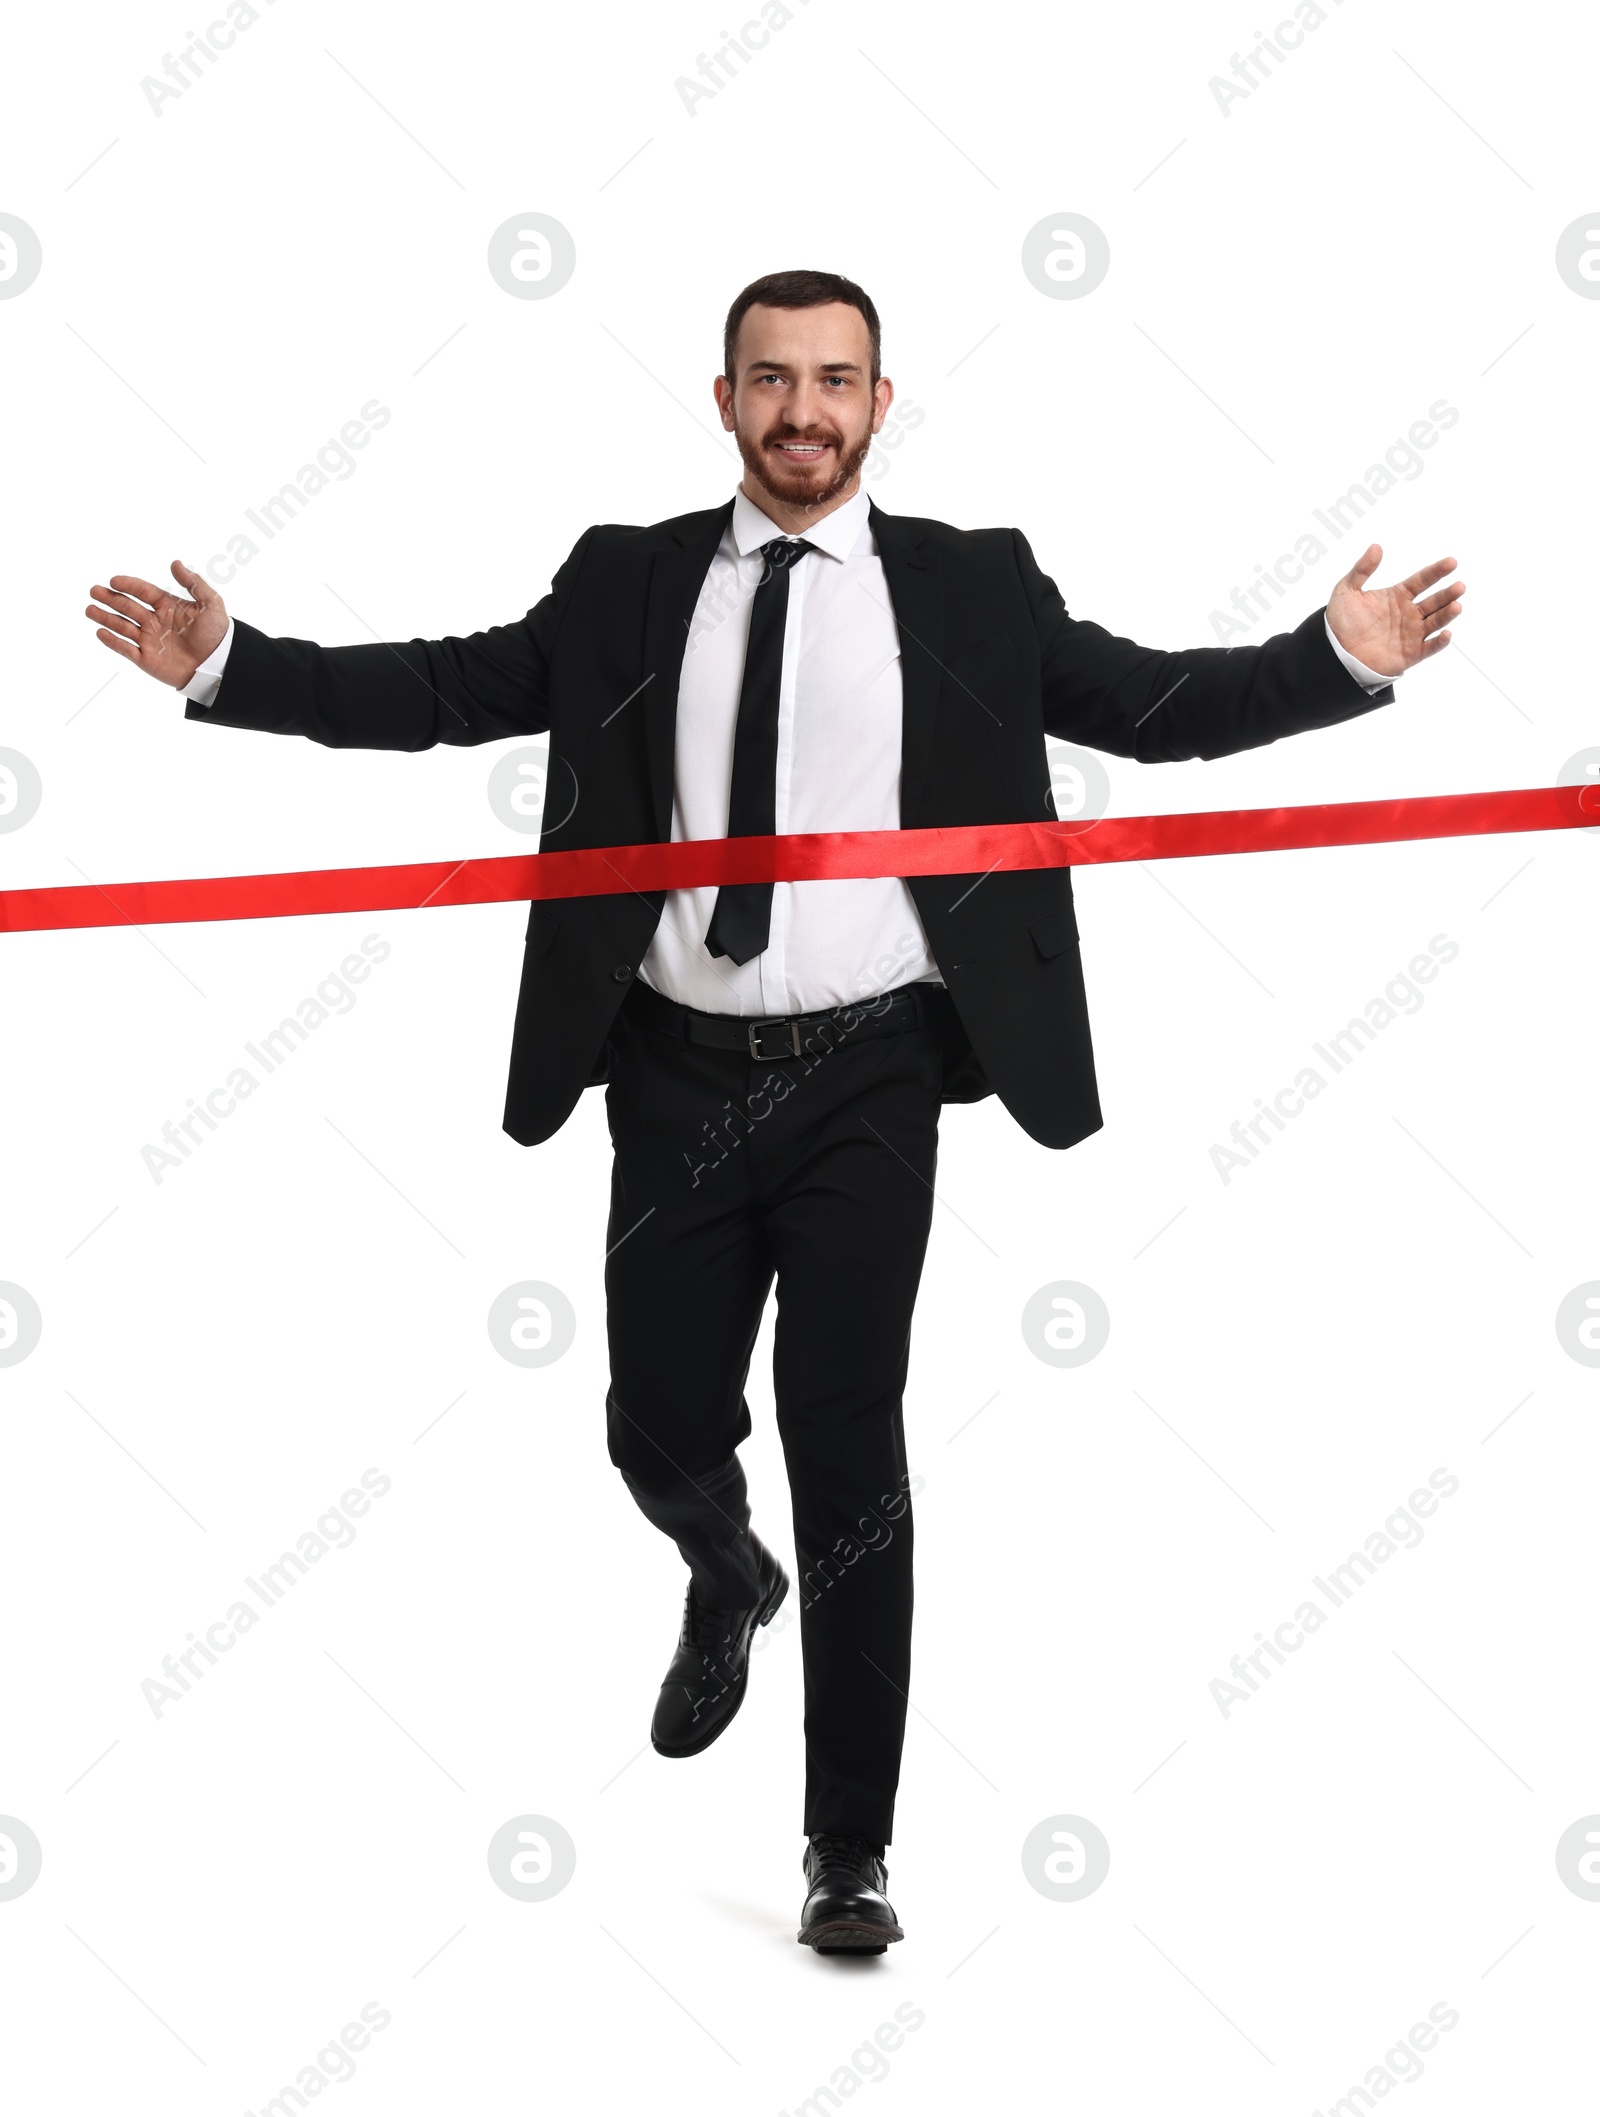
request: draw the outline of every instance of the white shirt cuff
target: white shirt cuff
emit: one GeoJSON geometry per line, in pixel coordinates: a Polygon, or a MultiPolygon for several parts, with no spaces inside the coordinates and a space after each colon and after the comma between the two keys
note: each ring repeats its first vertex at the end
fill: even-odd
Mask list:
{"type": "Polygon", "coordinates": [[[215,700],[221,682],[234,634],[234,622],[230,616],[225,634],[217,647],[197,668],[182,694],[190,701],[202,707],[209,707],[215,700]]]}
{"type": "Polygon", "coordinates": [[[1349,653],[1338,640],[1325,614],[1324,621],[1329,642],[1341,662],[1352,677],[1370,691],[1385,688],[1395,680],[1372,670],[1349,653]]]}

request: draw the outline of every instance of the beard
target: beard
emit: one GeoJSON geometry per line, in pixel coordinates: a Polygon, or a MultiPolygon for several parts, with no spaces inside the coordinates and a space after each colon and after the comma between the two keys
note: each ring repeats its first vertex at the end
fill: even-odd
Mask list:
{"type": "Polygon", "coordinates": [[[837,428],[817,424],[800,431],[784,422],[756,438],[741,426],[736,429],[736,440],[747,471],[756,484],[788,507],[827,506],[857,478],[871,447],[871,428],[857,441],[849,442],[837,428]],[[829,474],[826,457],[802,464],[782,456],[780,442],[814,442],[832,446],[836,468],[829,474]]]}

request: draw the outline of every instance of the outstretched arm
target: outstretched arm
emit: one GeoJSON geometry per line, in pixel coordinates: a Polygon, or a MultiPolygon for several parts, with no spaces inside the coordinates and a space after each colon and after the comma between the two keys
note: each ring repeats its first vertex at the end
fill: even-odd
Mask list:
{"type": "Polygon", "coordinates": [[[1349,655],[1380,676],[1393,676],[1440,651],[1450,637],[1447,626],[1461,610],[1462,583],[1435,587],[1455,562],[1444,558],[1384,591],[1365,588],[1383,553],[1373,545],[1334,589],[1326,611],[1314,611],[1295,629],[1250,646],[1162,652],[1069,616],[1054,583],[1040,571],[1024,538],[1016,532],[1018,564],[1031,601],[1041,652],[1045,727],[1051,735],[1147,762],[1219,757],[1315,728],[1338,724],[1394,699],[1390,684],[1374,691],[1349,673],[1329,639],[1330,631],[1349,655]]]}
{"type": "MultiPolygon", "coordinates": [[[[270,636],[234,619],[221,684],[211,703],[189,702],[187,719],[304,737],[329,746],[419,751],[438,743],[466,745],[547,730],[549,655],[588,541],[587,532],[556,576],[551,592],[519,621],[462,637],[330,648],[299,639],[270,636]]],[[[230,622],[222,598],[203,576],[176,560],[171,568],[183,597],[138,577],[113,574],[86,612],[103,644],[155,678],[182,692],[229,634],[230,622]]]]}

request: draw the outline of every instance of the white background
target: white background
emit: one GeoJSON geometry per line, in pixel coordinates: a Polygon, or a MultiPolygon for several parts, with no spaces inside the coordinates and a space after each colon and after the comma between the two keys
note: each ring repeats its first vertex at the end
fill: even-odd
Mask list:
{"type": "MultiPolygon", "coordinates": [[[[1441,2000],[1460,2015],[1403,2099],[1454,2112],[1572,2104],[1586,2069],[1600,1914],[1556,1873],[1559,1834],[1600,1807],[1594,1697],[1596,1375],[1557,1343],[1557,1303],[1600,1272],[1593,1200],[1595,838],[1565,833],[1100,869],[1077,882],[1106,1128],[1066,1156],[1032,1144],[994,1101],[949,1111],[906,1416],[919,1496],[915,1687],[890,1873],[908,1939],[875,1962],[827,1963],[798,1948],[801,1762],[798,1627],[766,1639],[739,1723],[693,1764],[639,1753],[682,1598],[680,1561],[635,1513],[605,1454],[602,1279],[607,1143],[600,1095],[533,1152],[498,1130],[525,914],[518,906],[6,937],[5,1278],[40,1304],[41,1344],[0,1376],[6,1628],[0,1806],[42,1841],[41,1879],[0,1909],[6,2071],[28,2111],[256,2112],[372,2000],[392,2014],[333,2099],[383,2113],[567,2106],[773,2113],[832,2082],[883,2106],[1326,2111],[1441,2000]],[[158,1186],[140,1152],[370,932],[393,951],[337,1017],[158,1186]],[[373,1465],[393,1480],[360,1529],[158,1720],[139,1688],[373,1465]],[[1460,951],[1406,1015],[1226,1185],[1209,1152],[1439,933],[1460,951]],[[1224,1718],[1208,1687],[1440,1467],[1460,1490],[1270,1682],[1224,1718]],[[558,1284],[579,1318],[571,1352],[532,1373],[499,1358],[484,1325],[493,1296],[523,1278],[558,1284]],[[488,1839],[527,1812],[556,1818],[578,1847],[571,1885],[532,1905],[493,1886],[488,1839]],[[1089,1366],[1049,1367],[1022,1340],[1023,1303],[1063,1278],[1102,1294],[1112,1336],[1089,1366]],[[1078,1903],[1030,1887],[1022,1841],[1063,1813],[1105,1831],[1110,1877],[1078,1903]],[[887,2062],[860,2047],[906,2003],[926,2017],[887,2062]]],[[[81,614],[91,581],[206,559],[372,397],[393,420],[227,590],[258,628],[334,642],[461,633],[520,615],[591,520],[648,521],[725,498],[738,468],[710,406],[727,301],[761,271],[810,264],[857,276],[884,314],[886,371],[924,414],[872,488],[888,510],[1023,527],[1073,610],[1161,647],[1212,643],[1211,615],[1442,397],[1460,420],[1372,513],[1387,578],[1453,553],[1471,590],[1459,646],[1402,680],[1395,706],[1330,732],[1205,766],[1110,766],[1115,814],[1548,785],[1598,729],[1590,648],[1599,312],[1556,275],[1557,235],[1593,208],[1593,37],[1573,14],[1348,2],[1227,116],[1207,85],[1266,23],[1241,4],[964,12],[813,0],[692,117],[673,84],[734,20],[687,0],[568,11],[278,4],[158,118],[140,88],[196,21],[171,7],[86,4],[12,25],[0,205],[38,231],[45,269],[0,315],[7,411],[5,742],[43,777],[39,814],[0,842],[0,888],[525,852],[485,800],[496,749],[384,757],[208,729],[98,645],[81,614]],[[557,298],[513,301],[484,266],[491,231],[530,210],[572,230],[579,264],[557,298]],[[1088,299],[1046,300],[1019,267],[1026,231],[1067,210],[1106,230],[1112,270],[1088,299]]],[[[792,1557],[764,1338],[746,1456],[760,1531],[792,1557]]],[[[1317,607],[1356,552],[1350,535],[1310,572],[1278,623],[1317,607]]]]}

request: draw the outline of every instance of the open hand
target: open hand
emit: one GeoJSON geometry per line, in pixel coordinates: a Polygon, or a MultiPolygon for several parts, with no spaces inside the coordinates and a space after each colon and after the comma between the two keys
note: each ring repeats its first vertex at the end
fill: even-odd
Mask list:
{"type": "Polygon", "coordinates": [[[89,593],[107,608],[91,604],[84,614],[99,627],[95,636],[106,646],[162,682],[181,690],[227,634],[228,616],[220,593],[201,575],[175,559],[171,574],[189,594],[187,599],[135,576],[112,575],[108,586],[94,585],[89,593]]]}
{"type": "Polygon", "coordinates": [[[1335,587],[1327,606],[1327,622],[1345,650],[1373,671],[1392,678],[1444,648],[1451,639],[1447,625],[1461,613],[1464,584],[1458,580],[1439,590],[1433,585],[1456,567],[1454,558],[1444,558],[1422,568],[1395,586],[1370,591],[1364,586],[1382,560],[1382,547],[1373,543],[1335,587]]]}

